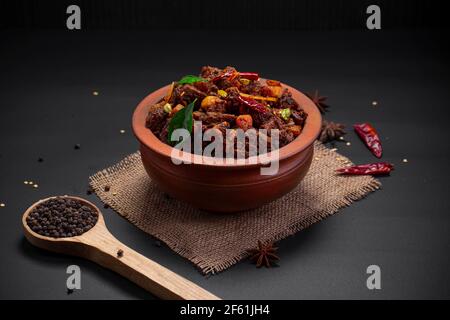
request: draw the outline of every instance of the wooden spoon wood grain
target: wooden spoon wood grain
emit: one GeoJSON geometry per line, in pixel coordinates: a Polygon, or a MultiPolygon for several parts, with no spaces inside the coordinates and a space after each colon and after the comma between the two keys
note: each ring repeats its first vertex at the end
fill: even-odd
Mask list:
{"type": "Polygon", "coordinates": [[[92,203],[84,199],[73,196],[63,196],[71,199],[82,202],[83,204],[92,208],[98,212],[98,220],[95,226],[86,232],[78,236],[62,238],[55,238],[43,236],[31,230],[26,221],[27,216],[37,205],[54,197],[44,199],[35,203],[25,211],[22,218],[22,222],[25,236],[29,242],[36,246],[49,251],[82,257],[92,261],[104,267],[114,271],[135,283],[160,298],[165,299],[210,300],[216,300],[221,299],[188,280],[138,253],[125,245],[115,238],[108,230],[105,224],[101,211],[92,203]],[[120,249],[124,252],[121,256],[117,255],[120,249]]]}

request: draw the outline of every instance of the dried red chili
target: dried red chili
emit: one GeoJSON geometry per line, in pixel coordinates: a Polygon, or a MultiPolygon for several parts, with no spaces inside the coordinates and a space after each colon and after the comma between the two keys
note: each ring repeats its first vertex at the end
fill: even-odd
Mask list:
{"type": "Polygon", "coordinates": [[[385,162],[374,163],[361,165],[358,165],[337,169],[337,173],[348,175],[386,175],[390,173],[394,168],[392,164],[385,162]]]}
{"type": "Polygon", "coordinates": [[[246,78],[245,79],[257,81],[259,79],[259,75],[258,73],[250,72],[239,72],[239,76],[242,78],[246,78]]]}
{"type": "Polygon", "coordinates": [[[258,102],[253,99],[244,97],[240,95],[239,94],[238,99],[239,101],[250,109],[256,111],[260,113],[266,113],[270,111],[262,104],[258,102]]]}
{"type": "Polygon", "coordinates": [[[382,154],[382,148],[380,139],[376,131],[370,124],[366,123],[361,123],[363,124],[356,124],[353,126],[355,131],[364,142],[369,149],[377,158],[381,158],[382,154]]]}
{"type": "Polygon", "coordinates": [[[255,81],[259,79],[259,75],[258,73],[250,72],[243,72],[231,71],[227,71],[212,79],[212,82],[215,82],[222,79],[227,78],[234,79],[238,76],[249,80],[255,80],[255,81]]]}

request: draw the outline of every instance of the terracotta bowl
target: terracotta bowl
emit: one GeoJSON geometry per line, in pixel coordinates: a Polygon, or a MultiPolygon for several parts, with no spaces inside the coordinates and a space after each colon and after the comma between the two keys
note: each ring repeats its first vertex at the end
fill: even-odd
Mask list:
{"type": "Polygon", "coordinates": [[[261,175],[260,169],[263,165],[259,160],[251,165],[247,159],[247,164],[205,163],[205,157],[184,152],[184,156],[189,156],[192,163],[176,165],[172,162],[171,153],[173,148],[162,142],[145,126],[145,122],[149,107],[161,99],[167,92],[168,86],[159,89],[147,96],[137,107],[133,115],[132,124],[134,133],[140,143],[140,150],[143,164],[148,174],[163,192],[203,210],[215,212],[236,212],[258,207],[279,198],[293,189],[301,181],[308,171],[313,157],[313,144],[320,131],[321,125],[321,115],[314,103],[305,95],[291,87],[282,85],[290,90],[294,98],[308,114],[308,118],[301,134],[291,143],[279,149],[279,171],[274,175],[261,175]]]}

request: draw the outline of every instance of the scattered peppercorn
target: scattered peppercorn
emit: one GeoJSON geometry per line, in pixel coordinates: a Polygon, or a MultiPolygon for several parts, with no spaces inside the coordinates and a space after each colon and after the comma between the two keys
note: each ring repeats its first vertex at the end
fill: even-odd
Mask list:
{"type": "Polygon", "coordinates": [[[117,252],[117,257],[119,258],[123,257],[124,251],[121,249],[120,248],[117,252]]]}
{"type": "Polygon", "coordinates": [[[89,186],[86,192],[87,195],[91,195],[93,192],[93,191],[92,187],[89,186]]]}
{"type": "Polygon", "coordinates": [[[44,159],[40,157],[39,157],[37,161],[41,163],[45,160],[44,159]]]}
{"type": "Polygon", "coordinates": [[[26,219],[27,225],[35,232],[46,237],[60,238],[78,236],[90,230],[96,223],[98,219],[98,212],[92,208],[79,201],[73,199],[62,197],[56,197],[48,200],[37,205],[29,214],[26,219]]]}
{"type": "Polygon", "coordinates": [[[105,185],[104,187],[104,191],[107,192],[111,191],[110,190],[110,186],[109,185],[105,185]]]}
{"type": "Polygon", "coordinates": [[[74,147],[75,150],[79,150],[81,147],[81,145],[79,144],[75,144],[74,147]]]}
{"type": "Polygon", "coordinates": [[[106,203],[104,205],[105,210],[106,208],[107,210],[110,206],[106,203]]]}

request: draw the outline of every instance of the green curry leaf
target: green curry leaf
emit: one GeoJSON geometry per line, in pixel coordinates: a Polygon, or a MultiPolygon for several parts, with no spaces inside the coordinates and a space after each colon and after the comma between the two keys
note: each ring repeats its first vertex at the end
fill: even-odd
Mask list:
{"type": "Polygon", "coordinates": [[[170,121],[168,128],[168,143],[173,146],[178,141],[172,140],[172,135],[175,130],[182,128],[187,130],[190,134],[192,133],[193,117],[193,109],[195,105],[196,99],[191,102],[188,106],[178,111],[173,117],[170,121]]]}
{"type": "Polygon", "coordinates": [[[187,75],[183,77],[178,81],[178,84],[191,84],[197,82],[206,82],[207,80],[203,78],[197,76],[191,75],[187,75]]]}

